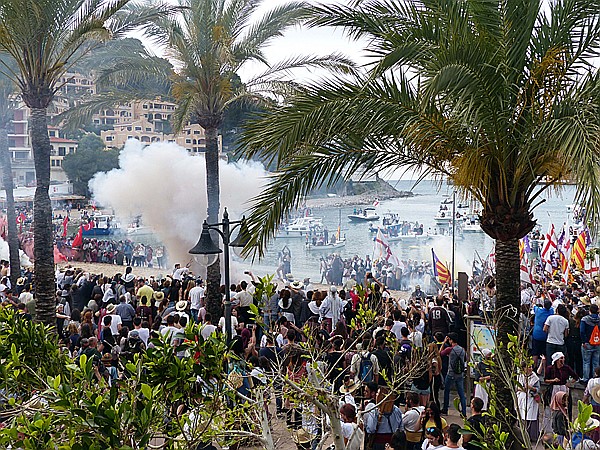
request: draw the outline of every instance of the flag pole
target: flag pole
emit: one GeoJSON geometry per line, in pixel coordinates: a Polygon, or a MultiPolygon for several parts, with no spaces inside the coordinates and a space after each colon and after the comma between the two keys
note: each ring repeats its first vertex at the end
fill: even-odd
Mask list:
{"type": "Polygon", "coordinates": [[[452,219],[452,243],[451,276],[451,292],[454,296],[455,264],[455,237],[456,215],[456,192],[454,189],[453,194],[452,219]]]}

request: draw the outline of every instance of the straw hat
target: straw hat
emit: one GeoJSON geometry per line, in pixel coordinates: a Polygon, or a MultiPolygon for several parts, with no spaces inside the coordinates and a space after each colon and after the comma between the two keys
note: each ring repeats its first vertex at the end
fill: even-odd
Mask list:
{"type": "Polygon", "coordinates": [[[187,307],[187,301],[183,300],[181,300],[177,302],[175,306],[176,310],[182,312],[180,311],[185,311],[185,310],[187,307]]]}
{"type": "Polygon", "coordinates": [[[21,277],[17,279],[16,285],[19,286],[23,286],[25,283],[25,278],[23,277],[21,277]]]}
{"type": "MultiPolygon", "coordinates": [[[[592,418],[590,418],[586,423],[584,427],[584,430],[591,430],[598,428],[600,425],[600,421],[596,419],[592,418]]],[[[574,423],[574,429],[577,431],[583,431],[583,430],[579,430],[580,426],[576,420],[574,423]]]]}
{"type": "Polygon", "coordinates": [[[291,288],[297,290],[301,289],[303,286],[302,282],[298,281],[300,280],[294,280],[290,285],[291,288]]]}
{"type": "Polygon", "coordinates": [[[300,428],[296,430],[292,430],[292,438],[295,443],[301,445],[310,443],[315,437],[315,435],[313,435],[303,428],[300,428]]]}
{"type": "Polygon", "coordinates": [[[108,314],[112,314],[115,310],[116,309],[116,305],[112,304],[109,304],[106,309],[108,314]]]}
{"type": "Polygon", "coordinates": [[[343,394],[350,394],[357,390],[360,386],[360,383],[356,383],[354,379],[350,379],[350,380],[344,382],[344,383],[340,388],[340,393],[343,394]]]}
{"type": "Polygon", "coordinates": [[[590,393],[592,397],[595,402],[600,403],[600,384],[596,384],[598,385],[593,386],[590,392],[590,393]]]}
{"type": "Polygon", "coordinates": [[[164,298],[164,293],[161,291],[158,291],[154,292],[154,299],[159,302],[163,300],[164,298]]]}

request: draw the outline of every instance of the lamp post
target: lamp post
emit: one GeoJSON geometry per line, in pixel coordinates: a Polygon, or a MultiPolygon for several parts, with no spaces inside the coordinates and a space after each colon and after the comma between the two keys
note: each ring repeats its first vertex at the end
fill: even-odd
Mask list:
{"type": "Polygon", "coordinates": [[[245,247],[249,241],[250,236],[244,216],[241,221],[230,221],[228,215],[227,208],[224,209],[222,222],[213,224],[209,224],[204,220],[201,234],[197,244],[188,252],[194,256],[202,255],[207,258],[202,263],[207,266],[213,265],[219,253],[224,253],[224,276],[226,288],[225,291],[224,312],[226,336],[227,345],[232,341],[231,318],[230,277],[230,260],[229,247],[240,249],[245,247]],[[224,252],[219,247],[213,240],[210,233],[211,229],[220,235],[223,242],[224,252]],[[233,231],[239,227],[240,230],[235,240],[231,240],[233,231]]]}

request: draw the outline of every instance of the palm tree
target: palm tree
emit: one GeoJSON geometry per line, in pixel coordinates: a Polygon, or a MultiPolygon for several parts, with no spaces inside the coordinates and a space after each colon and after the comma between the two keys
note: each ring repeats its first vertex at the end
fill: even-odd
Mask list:
{"type": "MultiPolygon", "coordinates": [[[[519,304],[519,240],[535,226],[533,212],[547,188],[560,188],[560,181],[567,176],[577,181],[576,201],[586,204],[589,220],[597,219],[600,206],[598,73],[592,61],[600,46],[599,1],[589,0],[552,0],[547,11],[536,0],[366,0],[351,6],[316,6],[312,24],[343,27],[352,37],[367,39],[372,60],[367,73],[354,79],[330,79],[307,87],[299,95],[248,125],[241,142],[248,156],[262,155],[278,165],[277,172],[250,210],[250,229],[260,253],[274,234],[279,220],[315,188],[350,176],[357,170],[382,171],[405,167],[448,178],[460,192],[479,201],[483,208],[480,218],[483,230],[496,241],[497,313],[507,319],[498,323],[498,342],[506,345],[509,334],[517,334],[519,304]]],[[[505,386],[497,386],[498,405],[508,406],[514,404],[505,386]]]]}
{"type": "MultiPolygon", "coordinates": [[[[298,24],[306,17],[306,5],[301,2],[292,2],[276,7],[260,17],[255,16],[262,4],[263,0],[178,0],[181,15],[157,21],[145,28],[146,35],[164,48],[175,69],[166,73],[164,62],[149,55],[138,54],[120,59],[115,66],[104,71],[96,82],[106,89],[97,99],[81,106],[78,121],[89,116],[98,106],[126,100],[154,98],[151,92],[137,92],[115,89],[115,86],[143,81],[151,77],[161,78],[170,85],[173,98],[177,105],[172,122],[174,132],[179,132],[188,122],[197,123],[205,130],[206,146],[207,222],[212,224],[219,222],[220,194],[218,133],[223,124],[224,115],[228,108],[237,103],[247,101],[259,101],[258,93],[267,91],[282,94],[290,91],[294,85],[282,78],[293,68],[315,66],[348,72],[352,70],[352,63],[338,54],[325,57],[293,57],[270,66],[263,53],[265,48],[288,28],[298,24]],[[245,83],[241,83],[238,72],[250,62],[262,63],[267,68],[245,83]]],[[[207,268],[207,309],[215,318],[222,315],[220,288],[220,264],[218,260],[207,268]]]]}
{"type": "Polygon", "coordinates": [[[8,131],[13,115],[15,104],[15,87],[12,81],[0,74],[0,165],[2,165],[2,172],[0,175],[3,181],[3,186],[6,193],[7,219],[7,241],[9,249],[9,259],[11,284],[15,286],[20,274],[19,240],[17,234],[16,217],[14,197],[14,188],[12,170],[11,155],[9,149],[8,131]]]}
{"type": "Polygon", "coordinates": [[[34,223],[35,291],[37,316],[44,324],[55,325],[55,306],[52,211],[49,195],[50,173],[50,144],[47,126],[47,111],[57,91],[61,86],[61,78],[71,67],[97,43],[119,35],[147,20],[151,20],[166,12],[171,11],[170,7],[158,7],[151,12],[146,8],[142,14],[134,8],[126,10],[129,0],[0,0],[0,51],[8,55],[14,62],[14,70],[10,64],[0,63],[0,70],[16,84],[22,100],[31,111],[29,124],[36,176],[36,189],[34,199],[34,223]]]}

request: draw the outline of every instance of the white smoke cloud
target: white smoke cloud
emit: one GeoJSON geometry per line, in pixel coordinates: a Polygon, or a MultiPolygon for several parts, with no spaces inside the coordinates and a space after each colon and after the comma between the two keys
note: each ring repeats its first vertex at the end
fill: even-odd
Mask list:
{"type": "MultiPolygon", "coordinates": [[[[190,260],[189,249],[195,245],[200,234],[202,223],[207,214],[206,178],[205,159],[203,155],[192,156],[183,148],[173,143],[155,143],[145,147],[138,140],[129,140],[119,157],[119,168],[106,173],[97,173],[90,182],[90,188],[96,201],[104,207],[113,209],[117,217],[125,219],[141,215],[143,224],[151,228],[168,249],[170,261],[185,263],[190,260]]],[[[238,219],[247,207],[250,199],[260,193],[267,174],[261,164],[250,162],[230,164],[220,161],[221,196],[221,213],[226,206],[232,220],[238,219]]],[[[123,227],[128,222],[121,222],[123,227]]]]}
{"type": "MultiPolygon", "coordinates": [[[[7,242],[0,237],[0,259],[9,260],[9,247],[7,242]]],[[[22,267],[29,267],[33,266],[32,262],[22,250],[19,250],[20,259],[20,263],[22,267]]]]}

